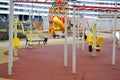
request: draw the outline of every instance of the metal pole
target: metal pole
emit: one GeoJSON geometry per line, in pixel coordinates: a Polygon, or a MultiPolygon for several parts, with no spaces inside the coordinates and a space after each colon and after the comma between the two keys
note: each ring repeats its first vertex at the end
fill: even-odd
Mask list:
{"type": "Polygon", "coordinates": [[[31,26],[31,11],[29,9],[29,22],[31,26]]]}
{"type": "Polygon", "coordinates": [[[77,30],[77,37],[78,35],[77,42],[77,48],[79,48],[79,33],[80,35],[79,30],[80,23],[79,18],[80,18],[79,15],[79,9],[78,11],[78,16],[77,21],[78,19],[77,30]]]}
{"type": "MultiPolygon", "coordinates": [[[[76,9],[74,7],[73,10],[73,38],[72,51],[72,73],[76,73],[76,38],[75,40],[76,36],[76,17],[75,19],[76,15],[75,17],[76,13],[76,9]]],[[[74,6],[76,3],[76,1],[73,1],[74,6]]]]}
{"type": "Polygon", "coordinates": [[[65,11],[65,34],[64,32],[65,36],[65,40],[64,49],[64,66],[68,66],[68,65],[67,61],[68,63],[67,57],[68,53],[67,52],[67,11],[65,11]]]}
{"type": "Polygon", "coordinates": [[[96,24],[97,26],[96,22],[93,27],[93,51],[92,56],[96,56],[96,36],[97,38],[96,33],[96,24]]]}
{"type": "MultiPolygon", "coordinates": [[[[111,35],[110,41],[112,41],[113,35],[113,33],[111,33],[110,37],[111,35]]],[[[111,31],[113,31],[113,26],[111,24],[111,31]]],[[[113,19],[111,23],[113,24],[113,19]]]]}
{"type": "MultiPolygon", "coordinates": [[[[116,48],[116,23],[117,13],[116,11],[114,17],[114,21],[113,34],[113,46],[112,59],[112,65],[115,65],[115,60],[116,48]]],[[[115,7],[117,7],[117,1],[115,0],[115,7]]]]}
{"type": "Polygon", "coordinates": [[[10,6],[9,10],[10,8],[9,21],[9,48],[8,61],[8,75],[12,75],[12,71],[13,61],[13,21],[14,17],[13,19],[14,15],[14,6],[12,0],[10,0],[10,6]]]}
{"type": "Polygon", "coordinates": [[[119,30],[119,44],[120,42],[120,28],[119,30]]]}
{"type": "MultiPolygon", "coordinates": [[[[14,19],[14,23],[13,21],[14,25],[14,39],[17,38],[17,30],[18,18],[16,16],[14,19]]],[[[18,52],[17,47],[14,46],[14,54],[12,55],[17,56],[18,55],[17,52],[17,50],[18,52]]]]}
{"type": "MultiPolygon", "coordinates": [[[[82,38],[82,51],[84,51],[84,40],[85,42],[84,38],[85,34],[84,34],[85,22],[85,11],[83,9],[83,23],[82,30],[83,28],[82,32],[83,30],[82,35],[83,33],[82,38]]],[[[85,1],[84,0],[83,5],[85,5],[85,1]]]]}
{"type": "MultiPolygon", "coordinates": [[[[32,31],[33,19],[33,4],[32,2],[32,6],[31,10],[32,14],[32,19],[31,17],[31,13],[30,16],[30,28],[29,33],[30,41],[29,46],[30,44],[30,48],[32,48],[32,31]]],[[[33,1],[34,0],[32,0],[32,1],[33,1]]]]}

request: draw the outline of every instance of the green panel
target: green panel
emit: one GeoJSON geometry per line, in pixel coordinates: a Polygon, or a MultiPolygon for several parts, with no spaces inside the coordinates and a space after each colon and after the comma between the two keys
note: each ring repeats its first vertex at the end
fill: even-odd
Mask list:
{"type": "Polygon", "coordinates": [[[66,8],[66,4],[62,4],[62,7],[66,8]]]}
{"type": "Polygon", "coordinates": [[[54,4],[53,2],[52,7],[57,8],[58,6],[55,2],[54,4]]]}

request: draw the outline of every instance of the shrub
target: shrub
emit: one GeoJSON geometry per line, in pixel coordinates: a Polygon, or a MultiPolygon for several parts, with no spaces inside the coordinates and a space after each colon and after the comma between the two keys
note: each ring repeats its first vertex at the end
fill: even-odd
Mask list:
{"type": "Polygon", "coordinates": [[[10,33],[6,32],[0,31],[0,40],[4,41],[2,40],[8,40],[9,39],[8,34],[10,33]]]}
{"type": "MultiPolygon", "coordinates": [[[[9,32],[0,31],[0,39],[1,41],[6,40],[10,39],[9,38],[9,32]]],[[[21,38],[26,38],[26,36],[24,34],[20,33],[17,34],[18,38],[23,39],[21,38]]]]}

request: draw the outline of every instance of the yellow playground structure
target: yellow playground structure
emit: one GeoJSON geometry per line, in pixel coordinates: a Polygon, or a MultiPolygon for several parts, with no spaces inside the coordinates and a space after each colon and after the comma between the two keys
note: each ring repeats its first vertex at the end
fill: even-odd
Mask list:
{"type": "Polygon", "coordinates": [[[86,31],[87,39],[87,41],[89,44],[88,43],[89,47],[88,46],[89,52],[92,52],[93,50],[92,56],[96,56],[96,51],[99,52],[100,52],[101,47],[104,41],[104,38],[100,36],[98,38],[96,28],[97,24],[95,23],[93,27],[93,35],[90,31],[86,31]]]}
{"type": "Polygon", "coordinates": [[[18,37],[17,38],[18,29],[17,31],[17,26],[21,26],[22,27],[22,31],[24,35],[25,34],[24,29],[22,22],[19,22],[16,16],[14,19],[14,37],[13,41],[14,49],[14,55],[18,56],[17,55],[18,49],[20,45],[20,41],[18,37]]]}
{"type": "Polygon", "coordinates": [[[54,16],[51,22],[51,26],[49,30],[48,31],[49,33],[53,33],[55,31],[64,31],[64,22],[64,18],[60,18],[63,19],[63,20],[62,22],[58,16],[54,16]]]}
{"type": "Polygon", "coordinates": [[[63,31],[64,33],[64,24],[65,20],[64,16],[65,12],[69,11],[68,10],[66,4],[61,0],[55,0],[55,1],[52,5],[52,6],[49,10],[50,13],[49,18],[50,27],[48,31],[48,33],[53,33],[55,31],[63,31]]]}

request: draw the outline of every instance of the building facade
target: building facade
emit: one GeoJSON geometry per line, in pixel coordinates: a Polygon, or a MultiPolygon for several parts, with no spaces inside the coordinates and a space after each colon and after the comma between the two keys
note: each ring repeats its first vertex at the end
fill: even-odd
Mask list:
{"type": "MultiPolygon", "coordinates": [[[[25,21],[29,20],[29,15],[33,15],[33,19],[36,21],[38,20],[42,21],[42,19],[44,16],[48,16],[49,12],[49,8],[51,7],[51,4],[39,4],[33,3],[35,4],[31,3],[19,3],[15,2],[14,5],[14,15],[18,17],[20,21],[25,21]]],[[[113,0],[77,0],[76,3],[76,5],[81,5],[85,4],[86,5],[99,6],[103,6],[114,7],[115,5],[115,1],[113,0]]],[[[9,13],[10,7],[9,9],[10,1],[11,0],[0,0],[0,20],[8,20],[9,18],[9,13]]],[[[101,13],[105,13],[109,11],[90,10],[78,10],[80,11],[76,11],[80,15],[82,16],[84,11],[85,14],[84,17],[93,18],[97,18],[101,13]]],[[[71,8],[72,8],[73,3],[72,0],[69,0],[68,7],[71,8]]],[[[72,16],[73,15],[73,11],[71,9],[69,12],[69,16],[72,16]]],[[[117,6],[120,6],[120,1],[118,0],[117,2],[117,6]]],[[[48,1],[52,2],[55,0],[49,0],[48,1]]],[[[111,13],[110,11],[109,13],[111,13]]]]}

